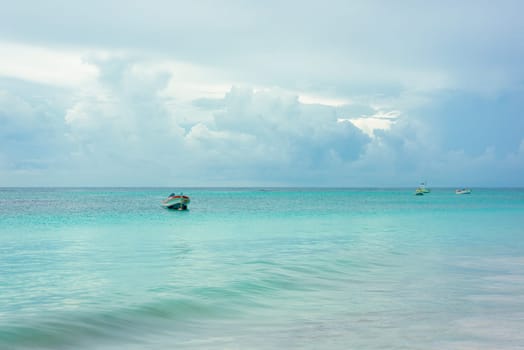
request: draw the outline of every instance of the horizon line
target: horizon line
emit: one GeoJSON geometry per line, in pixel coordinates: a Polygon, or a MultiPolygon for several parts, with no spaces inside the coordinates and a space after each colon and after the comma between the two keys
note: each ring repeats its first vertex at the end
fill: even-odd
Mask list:
{"type": "MultiPolygon", "coordinates": [[[[192,189],[406,189],[415,188],[418,186],[314,186],[310,185],[300,186],[258,186],[254,185],[250,186],[226,186],[222,185],[218,186],[164,186],[98,186],[85,185],[87,186],[0,186],[0,189],[101,189],[105,188],[120,189],[165,189],[169,188],[192,189]]],[[[504,185],[490,186],[482,185],[480,186],[429,186],[430,189],[452,189],[461,188],[494,189],[524,189],[524,186],[510,186],[504,185]]]]}

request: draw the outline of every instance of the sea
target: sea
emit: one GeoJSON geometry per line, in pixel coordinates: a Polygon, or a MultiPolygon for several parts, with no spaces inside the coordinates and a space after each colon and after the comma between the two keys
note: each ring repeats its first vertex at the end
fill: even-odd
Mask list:
{"type": "Polygon", "coordinates": [[[0,193],[0,350],[50,349],[376,349],[524,349],[524,189],[473,188],[471,195],[456,195],[454,189],[434,188],[428,195],[414,196],[414,188],[379,189],[325,188],[1,188],[0,193]],[[188,195],[191,199],[188,212],[163,209],[159,202],[172,192],[188,195]]]}

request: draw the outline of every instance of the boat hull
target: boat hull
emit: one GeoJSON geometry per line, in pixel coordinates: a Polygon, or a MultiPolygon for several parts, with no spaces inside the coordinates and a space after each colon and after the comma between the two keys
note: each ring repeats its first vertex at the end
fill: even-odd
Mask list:
{"type": "Polygon", "coordinates": [[[471,190],[467,189],[463,189],[465,190],[457,190],[454,192],[458,195],[469,194],[471,194],[471,190]]]}

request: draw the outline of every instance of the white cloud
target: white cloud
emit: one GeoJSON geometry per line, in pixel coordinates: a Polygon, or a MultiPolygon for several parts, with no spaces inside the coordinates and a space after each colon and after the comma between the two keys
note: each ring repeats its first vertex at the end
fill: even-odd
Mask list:
{"type": "Polygon", "coordinates": [[[349,99],[345,99],[332,97],[317,96],[309,94],[299,93],[298,99],[300,103],[307,104],[318,104],[335,107],[351,104],[351,102],[349,99]]]}
{"type": "Polygon", "coordinates": [[[95,66],[84,61],[85,52],[68,49],[53,49],[46,47],[24,44],[9,42],[0,42],[0,50],[2,53],[0,56],[0,76],[16,78],[46,84],[62,86],[76,86],[96,79],[98,72],[95,66]]]}
{"type": "Polygon", "coordinates": [[[356,158],[368,139],[351,125],[339,127],[335,111],[331,106],[301,104],[297,95],[278,89],[232,88],[220,98],[220,108],[203,109],[192,105],[192,101],[178,101],[177,92],[165,88],[174,81],[173,71],[169,71],[164,79],[157,78],[166,74],[165,65],[156,67],[147,62],[145,69],[138,61],[116,63],[108,61],[99,61],[100,78],[98,83],[79,91],[64,116],[71,157],[69,166],[81,168],[93,178],[108,180],[106,175],[95,175],[98,169],[118,175],[123,183],[132,183],[136,173],[135,165],[142,162],[152,169],[149,180],[158,185],[166,182],[159,174],[174,172],[181,167],[185,168],[186,181],[199,184],[228,182],[249,183],[284,183],[292,180],[306,183],[316,177],[324,176],[323,181],[329,181],[334,165],[343,164],[356,158]],[[186,119],[184,113],[195,114],[186,119]]]}
{"type": "Polygon", "coordinates": [[[488,169],[503,169],[516,175],[504,177],[508,183],[522,176],[522,158],[522,84],[523,77],[521,35],[524,28],[519,16],[523,6],[517,2],[443,5],[439,1],[409,6],[379,2],[351,3],[341,1],[308,3],[306,7],[292,3],[261,5],[255,3],[189,4],[158,2],[108,3],[96,0],[86,4],[60,2],[60,16],[50,4],[38,4],[8,3],[0,11],[0,134],[2,166],[46,173],[45,164],[58,164],[81,185],[92,180],[109,185],[113,177],[130,184],[158,184],[181,165],[191,176],[186,179],[200,184],[253,183],[368,185],[416,183],[430,174],[444,182],[475,171],[481,180],[491,181],[488,169]]]}
{"type": "MultiPolygon", "coordinates": [[[[172,175],[184,168],[184,178],[176,180],[182,185],[288,185],[379,186],[412,185],[425,178],[432,183],[452,185],[456,182],[466,185],[476,185],[463,181],[494,166],[522,173],[522,154],[517,151],[504,162],[499,161],[494,150],[472,156],[461,150],[448,150],[435,132],[435,119],[415,118],[416,109],[405,113],[395,109],[396,99],[356,98],[349,103],[335,108],[325,103],[304,104],[299,94],[279,88],[232,87],[224,95],[200,93],[197,89],[181,98],[177,89],[169,88],[178,83],[206,83],[199,77],[200,67],[192,66],[193,73],[179,76],[189,80],[175,79],[176,70],[169,63],[127,58],[120,56],[89,61],[101,72],[96,81],[72,90],[67,94],[68,106],[63,110],[61,119],[47,119],[46,130],[53,130],[53,142],[60,146],[60,153],[55,147],[41,157],[35,157],[34,147],[48,148],[49,138],[34,139],[23,149],[12,143],[3,145],[2,167],[20,175],[15,181],[31,181],[31,176],[52,177],[55,185],[168,185],[172,175]],[[359,113],[360,117],[352,117],[349,110],[360,106],[375,113],[359,113]],[[455,169],[452,175],[445,169],[455,169]]],[[[8,112],[18,111],[10,117],[11,125],[25,126],[28,135],[36,134],[40,107],[30,100],[4,90],[0,95],[4,121],[8,112]]],[[[493,181],[493,177],[483,176],[484,181],[493,181]]],[[[406,108],[401,96],[399,105],[406,108]]]]}
{"type": "Polygon", "coordinates": [[[183,101],[190,101],[199,98],[222,98],[226,92],[230,90],[232,83],[215,70],[193,64],[174,62],[169,62],[166,67],[171,76],[168,84],[163,92],[164,94],[174,96],[183,101]]]}
{"type": "Polygon", "coordinates": [[[372,138],[376,137],[375,130],[389,130],[391,127],[397,120],[401,113],[398,111],[392,111],[386,112],[382,111],[378,111],[374,115],[368,116],[362,116],[358,118],[338,118],[337,121],[341,123],[346,122],[350,122],[369,136],[372,138]]]}
{"type": "MultiPolygon", "coordinates": [[[[375,130],[389,130],[394,121],[387,119],[378,118],[370,117],[360,118],[350,119],[349,121],[354,125],[371,137],[375,137],[375,130]]],[[[344,119],[339,119],[340,121],[344,121],[344,119]]]]}

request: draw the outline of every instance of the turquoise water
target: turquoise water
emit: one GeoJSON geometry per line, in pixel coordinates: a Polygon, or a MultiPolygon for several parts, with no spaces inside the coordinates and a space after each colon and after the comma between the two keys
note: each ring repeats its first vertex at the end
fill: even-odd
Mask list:
{"type": "Polygon", "coordinates": [[[175,189],[0,189],[0,349],[457,349],[518,349],[524,345],[524,189],[474,189],[471,195],[456,196],[453,189],[435,189],[426,196],[413,196],[413,189],[181,189],[193,199],[187,212],[169,211],[160,207],[160,201],[175,189]]]}

